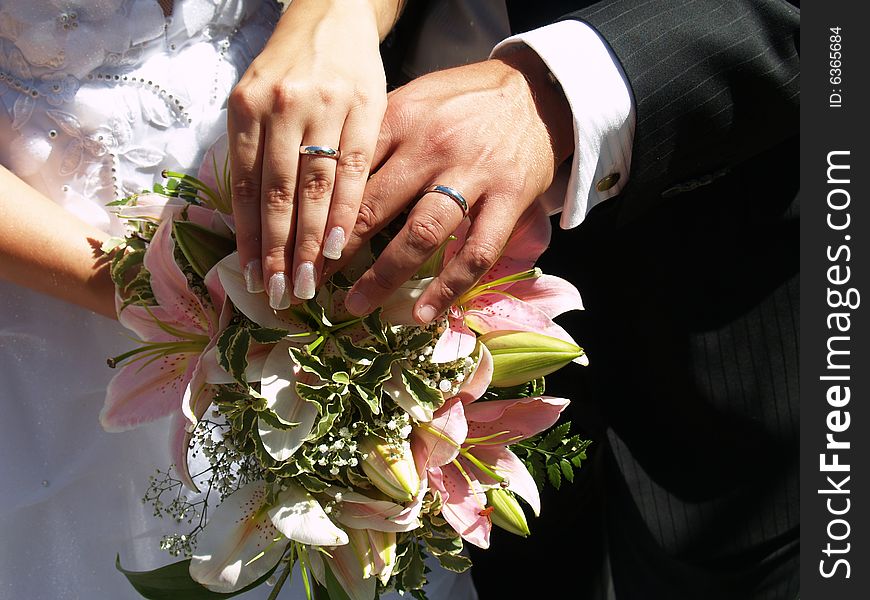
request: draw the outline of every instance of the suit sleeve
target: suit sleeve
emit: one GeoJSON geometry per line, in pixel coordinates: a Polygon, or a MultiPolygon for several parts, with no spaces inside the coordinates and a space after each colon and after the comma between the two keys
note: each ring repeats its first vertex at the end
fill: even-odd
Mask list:
{"type": "Polygon", "coordinates": [[[601,35],[619,61],[631,87],[636,109],[636,125],[632,156],[630,181],[623,192],[623,217],[630,219],[653,208],[657,202],[708,182],[726,173],[732,167],[797,135],[799,124],[799,9],[778,0],[741,1],[731,0],[655,0],[651,1],[615,0],[596,3],[565,17],[585,21],[601,35]]]}

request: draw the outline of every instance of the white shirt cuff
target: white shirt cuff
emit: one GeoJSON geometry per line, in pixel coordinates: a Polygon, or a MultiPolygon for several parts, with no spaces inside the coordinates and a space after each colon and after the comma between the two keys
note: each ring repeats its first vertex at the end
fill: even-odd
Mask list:
{"type": "MultiPolygon", "coordinates": [[[[536,52],[562,87],[573,114],[575,150],[568,175],[567,189],[563,199],[546,193],[541,199],[550,214],[562,211],[560,226],[566,229],[579,225],[593,206],[619,193],[628,180],[635,123],[635,109],[629,86],[620,65],[596,31],[582,21],[566,20],[508,38],[494,48],[490,56],[496,56],[511,45],[524,44],[536,52]]],[[[556,192],[566,188],[558,186],[559,178],[550,189],[556,192]]]]}

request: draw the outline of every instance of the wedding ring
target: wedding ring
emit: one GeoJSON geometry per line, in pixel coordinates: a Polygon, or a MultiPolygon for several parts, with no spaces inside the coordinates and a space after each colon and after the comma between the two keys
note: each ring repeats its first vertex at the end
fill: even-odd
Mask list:
{"type": "Polygon", "coordinates": [[[310,145],[304,145],[299,147],[299,153],[302,155],[318,156],[335,159],[339,158],[340,154],[339,150],[328,146],[310,145]]]}
{"type": "Polygon", "coordinates": [[[461,193],[452,187],[436,184],[430,186],[424,190],[424,194],[433,192],[445,195],[453,200],[461,209],[463,213],[463,217],[467,216],[469,209],[468,203],[461,193]]]}

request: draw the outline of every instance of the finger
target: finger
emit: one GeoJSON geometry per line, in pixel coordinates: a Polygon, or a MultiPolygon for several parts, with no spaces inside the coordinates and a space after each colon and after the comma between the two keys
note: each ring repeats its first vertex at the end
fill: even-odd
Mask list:
{"type": "Polygon", "coordinates": [[[497,262],[512,233],[514,225],[522,214],[521,208],[515,203],[507,200],[488,197],[478,201],[466,240],[458,252],[444,267],[440,274],[426,289],[417,302],[414,313],[421,323],[428,323],[436,315],[443,313],[458,300],[460,296],[470,290],[497,262]]]}
{"type": "MultiPolygon", "coordinates": [[[[466,212],[452,199],[443,193],[429,192],[424,194],[409,215],[405,225],[367,272],[356,282],[347,297],[346,306],[351,313],[358,315],[367,313],[384,302],[399,286],[413,276],[428,258],[445,243],[464,218],[466,212]]],[[[466,202],[473,204],[469,197],[475,199],[477,186],[470,182],[464,182],[461,173],[448,173],[438,176],[438,181],[450,182],[452,188],[463,191],[466,202]]],[[[430,321],[437,315],[419,312],[415,317],[424,322],[430,321]]]]}
{"type": "MultiPolygon", "coordinates": [[[[291,237],[293,268],[293,296],[301,301],[313,298],[316,294],[318,274],[324,261],[321,254],[326,223],[329,215],[336,173],[336,159],[329,156],[299,155],[299,178],[297,188],[297,216],[295,244],[291,237]]],[[[319,124],[310,127],[303,137],[302,146],[316,146],[326,149],[338,149],[341,130],[334,126],[330,127],[319,124]]],[[[340,123],[337,119],[327,119],[325,122],[340,123]]]]}
{"type": "Polygon", "coordinates": [[[271,120],[265,135],[260,215],[262,238],[263,271],[270,304],[276,310],[287,309],[291,303],[291,279],[288,273],[286,256],[288,245],[294,239],[295,196],[299,156],[298,151],[302,137],[302,132],[284,119],[276,118],[271,120]]]}
{"type": "Polygon", "coordinates": [[[248,291],[253,293],[265,291],[261,255],[260,198],[264,134],[253,99],[243,86],[238,86],[229,97],[227,126],[230,162],[232,205],[235,222],[237,247],[248,291]]]}
{"type": "Polygon", "coordinates": [[[400,154],[392,154],[379,171],[371,175],[365,186],[363,196],[341,259],[328,262],[324,268],[324,279],[341,269],[368,244],[372,237],[398,216],[408,205],[419,197],[420,190],[419,181],[425,181],[426,173],[418,173],[419,168],[416,162],[413,166],[400,154]]]}
{"type": "Polygon", "coordinates": [[[335,186],[326,226],[326,235],[322,252],[324,257],[331,260],[340,259],[349,234],[352,230],[357,216],[371,165],[371,160],[375,147],[382,115],[375,111],[354,110],[349,114],[342,131],[340,144],[341,154],[336,165],[335,186]]]}

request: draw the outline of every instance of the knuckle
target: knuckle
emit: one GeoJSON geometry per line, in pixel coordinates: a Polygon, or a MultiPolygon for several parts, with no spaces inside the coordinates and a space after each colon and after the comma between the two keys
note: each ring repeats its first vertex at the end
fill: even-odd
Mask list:
{"type": "Polygon", "coordinates": [[[429,216],[420,216],[410,220],[407,225],[407,242],[411,249],[421,254],[428,254],[435,251],[439,247],[444,236],[444,230],[440,223],[435,219],[429,216]]]}
{"type": "Polygon", "coordinates": [[[455,299],[459,297],[460,293],[459,293],[456,285],[449,283],[441,278],[438,279],[437,297],[439,297],[444,305],[450,305],[455,299]]]}
{"type": "Polygon", "coordinates": [[[364,238],[375,229],[379,220],[377,212],[372,206],[372,200],[368,200],[364,198],[360,205],[353,231],[354,235],[364,238]]]}
{"type": "Polygon", "coordinates": [[[294,84],[286,82],[278,82],[271,87],[271,94],[273,107],[276,112],[291,112],[298,106],[301,96],[298,89],[294,84]]]}
{"type": "Polygon", "coordinates": [[[263,202],[266,210],[274,212],[287,212],[293,207],[293,189],[292,185],[281,184],[277,184],[267,188],[263,194],[263,202]]]}
{"type": "Polygon", "coordinates": [[[275,272],[284,270],[285,260],[285,245],[272,244],[263,250],[263,260],[265,270],[275,272]]]}
{"type": "Polygon", "coordinates": [[[227,103],[228,110],[230,114],[237,118],[251,119],[255,116],[256,103],[255,94],[250,87],[241,84],[234,87],[228,98],[227,103]]]}
{"type": "Polygon", "coordinates": [[[241,207],[248,207],[258,205],[260,200],[260,182],[252,178],[244,177],[232,180],[232,195],[234,203],[241,207]]]}
{"type": "Polygon", "coordinates": [[[369,162],[367,155],[361,151],[350,151],[341,155],[338,163],[337,168],[341,175],[346,176],[350,176],[354,178],[360,178],[364,176],[368,168],[369,162]]]}
{"type": "Polygon", "coordinates": [[[320,168],[311,168],[305,175],[300,188],[301,194],[305,200],[314,201],[328,200],[330,198],[333,185],[332,178],[328,170],[320,168]]]}
{"type": "Polygon", "coordinates": [[[297,239],[296,249],[298,254],[303,258],[311,258],[316,257],[319,253],[321,248],[322,242],[319,236],[310,233],[306,234],[300,233],[297,239]]]}
{"type": "Polygon", "coordinates": [[[478,277],[488,271],[496,262],[499,258],[501,253],[497,247],[489,242],[478,242],[469,245],[467,248],[467,264],[472,275],[478,277]]]}
{"type": "Polygon", "coordinates": [[[391,277],[384,273],[381,269],[375,265],[369,270],[370,276],[370,282],[375,286],[384,292],[388,292],[392,291],[396,284],[391,277]]]}

